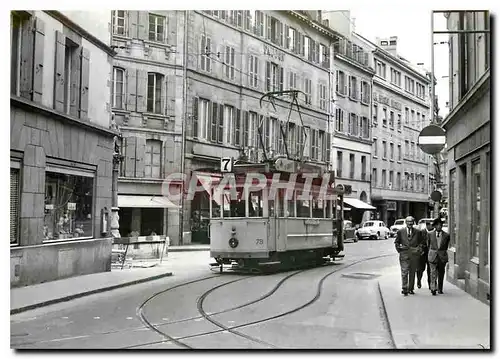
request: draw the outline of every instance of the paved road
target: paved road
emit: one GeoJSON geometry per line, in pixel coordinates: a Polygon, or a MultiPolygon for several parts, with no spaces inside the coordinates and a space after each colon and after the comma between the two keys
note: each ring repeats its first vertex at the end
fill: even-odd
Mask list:
{"type": "Polygon", "coordinates": [[[302,271],[292,271],[263,276],[212,273],[208,268],[208,252],[195,252],[188,257],[196,263],[184,266],[171,277],[112,291],[11,316],[11,347],[31,349],[103,349],[134,348],[138,349],[271,348],[393,348],[376,279],[397,262],[391,240],[363,241],[346,245],[346,257],[335,264],[302,271]]]}

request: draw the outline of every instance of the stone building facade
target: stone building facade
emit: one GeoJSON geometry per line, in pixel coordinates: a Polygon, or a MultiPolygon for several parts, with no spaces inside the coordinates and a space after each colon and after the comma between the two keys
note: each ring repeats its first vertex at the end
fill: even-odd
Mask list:
{"type": "MultiPolygon", "coordinates": [[[[450,52],[449,69],[450,112],[442,122],[442,127],[446,130],[449,210],[449,229],[451,237],[451,245],[449,251],[448,280],[484,302],[489,304],[490,296],[490,271],[491,261],[490,242],[492,187],[491,152],[490,72],[491,62],[490,51],[491,33],[476,33],[474,34],[450,34],[449,39],[450,52]]],[[[446,13],[448,30],[490,30],[490,13],[486,12],[474,12],[446,13]]]]}
{"type": "Polygon", "coordinates": [[[429,217],[429,196],[430,158],[418,146],[418,136],[420,131],[430,123],[430,99],[429,92],[430,80],[426,73],[417,68],[397,54],[397,37],[378,39],[378,44],[371,44],[374,52],[375,74],[373,78],[372,127],[373,144],[371,166],[371,193],[372,205],[377,207],[377,216],[390,227],[396,219],[411,215],[418,219],[429,217]]]}
{"type": "Polygon", "coordinates": [[[114,51],[94,33],[87,31],[89,24],[107,30],[107,19],[88,13],[75,18],[56,11],[11,11],[11,84],[10,178],[11,286],[20,286],[44,282],[61,278],[110,270],[111,244],[108,221],[111,207],[112,152],[114,131],[110,130],[109,87],[114,51]]]}

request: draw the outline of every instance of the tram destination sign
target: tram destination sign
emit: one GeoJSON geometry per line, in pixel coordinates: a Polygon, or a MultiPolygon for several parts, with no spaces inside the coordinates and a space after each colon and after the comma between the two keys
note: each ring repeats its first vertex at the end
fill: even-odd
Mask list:
{"type": "Polygon", "coordinates": [[[229,173],[233,172],[234,164],[234,159],[231,157],[222,157],[220,163],[220,171],[223,173],[229,173]]]}
{"type": "Polygon", "coordinates": [[[439,153],[444,147],[446,143],[446,138],[445,131],[440,127],[436,125],[430,125],[421,130],[418,139],[418,146],[426,153],[432,155],[439,153]]]}

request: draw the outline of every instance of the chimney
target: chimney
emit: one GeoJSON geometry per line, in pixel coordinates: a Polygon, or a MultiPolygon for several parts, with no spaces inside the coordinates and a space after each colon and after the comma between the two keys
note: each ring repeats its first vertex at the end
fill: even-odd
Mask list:
{"type": "Polygon", "coordinates": [[[377,45],[390,53],[395,56],[397,55],[397,47],[398,37],[396,36],[392,36],[388,38],[377,38],[377,45]]]}

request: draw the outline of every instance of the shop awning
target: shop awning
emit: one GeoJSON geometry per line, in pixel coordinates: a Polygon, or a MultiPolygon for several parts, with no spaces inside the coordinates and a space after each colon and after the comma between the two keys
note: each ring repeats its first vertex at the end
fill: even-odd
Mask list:
{"type": "Polygon", "coordinates": [[[376,210],[376,208],[360,200],[353,198],[344,198],[344,203],[357,209],[372,210],[376,210]]]}
{"type": "Polygon", "coordinates": [[[168,198],[160,196],[145,196],[123,195],[118,195],[118,207],[121,208],[181,208],[169,200],[168,198]]]}

